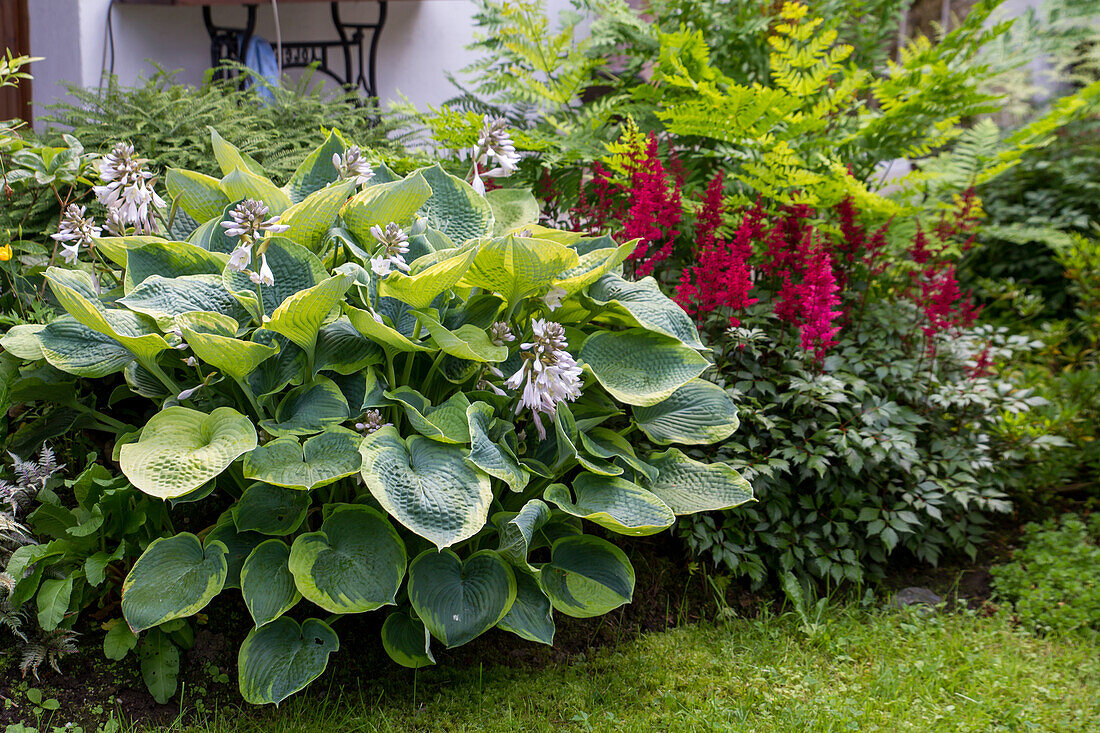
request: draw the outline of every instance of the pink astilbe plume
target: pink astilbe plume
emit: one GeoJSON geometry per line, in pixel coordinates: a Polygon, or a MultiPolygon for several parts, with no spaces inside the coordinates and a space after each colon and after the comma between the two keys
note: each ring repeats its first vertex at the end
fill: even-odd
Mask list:
{"type": "MultiPolygon", "coordinates": [[[[757,302],[757,298],[750,298],[749,294],[753,287],[749,262],[752,252],[752,243],[762,235],[763,210],[758,205],[746,213],[731,243],[715,238],[700,251],[697,264],[683,270],[674,298],[687,312],[697,316],[704,315],[720,308],[726,308],[735,312],[757,302]]],[[[739,319],[731,313],[730,324],[735,326],[740,325],[739,319]]]]}
{"type": "Polygon", "coordinates": [[[678,183],[669,184],[668,175],[659,157],[657,136],[651,133],[644,155],[632,157],[628,165],[631,180],[630,203],[622,219],[623,238],[627,240],[638,238],[642,241],[631,255],[637,276],[651,275],[656,266],[671,257],[675,241],[681,232],[678,228],[682,217],[681,204],[681,190],[678,183]]]}
{"type": "Polygon", "coordinates": [[[837,308],[840,304],[839,288],[832,264],[832,257],[826,248],[819,246],[810,257],[802,287],[804,297],[801,303],[801,344],[804,349],[813,350],[816,359],[821,360],[828,349],[837,343],[835,337],[840,330],[839,326],[833,324],[843,313],[837,308]]]}

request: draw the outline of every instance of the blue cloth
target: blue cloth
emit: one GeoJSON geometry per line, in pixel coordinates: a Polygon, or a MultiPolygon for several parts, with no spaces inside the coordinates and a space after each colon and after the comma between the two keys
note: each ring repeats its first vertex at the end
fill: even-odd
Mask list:
{"type": "MultiPolygon", "coordinates": [[[[258,75],[264,78],[274,86],[280,84],[278,64],[275,53],[270,43],[262,37],[254,36],[250,40],[244,56],[244,64],[258,75]]],[[[260,97],[270,102],[275,100],[272,91],[263,85],[257,85],[256,91],[260,97]]]]}

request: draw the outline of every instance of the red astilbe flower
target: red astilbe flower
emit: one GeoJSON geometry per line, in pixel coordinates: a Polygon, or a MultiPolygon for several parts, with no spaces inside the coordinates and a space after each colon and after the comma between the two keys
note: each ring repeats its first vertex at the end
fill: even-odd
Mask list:
{"type": "Polygon", "coordinates": [[[764,234],[765,251],[760,267],[761,272],[768,277],[787,278],[796,273],[800,273],[805,269],[806,256],[809,252],[814,234],[814,229],[805,221],[814,215],[813,208],[805,205],[795,205],[781,207],[779,217],[764,234]]]}
{"type": "Polygon", "coordinates": [[[840,305],[839,288],[832,264],[832,256],[826,248],[818,247],[810,258],[802,287],[804,295],[801,305],[801,344],[804,349],[813,350],[816,359],[821,360],[828,349],[837,344],[835,337],[840,330],[839,326],[833,323],[844,314],[836,307],[840,305]]]}
{"type": "MultiPolygon", "coordinates": [[[[673,299],[690,314],[701,316],[723,307],[735,312],[757,302],[757,298],[750,298],[749,294],[753,287],[749,262],[752,252],[752,242],[761,236],[763,211],[759,204],[746,213],[731,242],[715,239],[700,250],[697,264],[684,269],[673,299]]],[[[740,320],[731,313],[729,325],[740,326],[740,320]]]]}
{"type": "Polygon", "coordinates": [[[650,275],[656,266],[671,256],[675,240],[680,234],[678,227],[681,220],[681,190],[679,184],[669,185],[667,173],[659,158],[657,136],[651,133],[644,155],[632,157],[628,166],[631,176],[630,203],[622,219],[623,235],[626,240],[638,238],[642,241],[630,256],[635,262],[635,271],[638,276],[650,275]]]}
{"type": "Polygon", "coordinates": [[[970,292],[962,293],[959,288],[954,264],[945,264],[939,267],[928,267],[922,272],[921,290],[919,304],[928,321],[921,328],[929,339],[929,347],[932,348],[931,337],[938,333],[951,329],[963,328],[972,325],[982,309],[974,306],[970,292]]]}
{"type": "Polygon", "coordinates": [[[709,183],[705,192],[702,204],[697,215],[695,252],[704,252],[713,246],[717,241],[717,232],[722,223],[722,217],[724,210],[722,199],[724,176],[723,171],[718,171],[709,183]]]}
{"type": "MultiPolygon", "coordinates": [[[[885,247],[885,238],[893,219],[886,222],[869,236],[867,228],[859,222],[853,199],[849,196],[834,207],[841,231],[842,239],[837,248],[838,259],[849,269],[860,260],[872,276],[880,274],[886,269],[886,264],[879,261],[885,247]]],[[[838,273],[838,279],[842,290],[847,287],[848,273],[842,268],[838,273]]]]}
{"type": "Polygon", "coordinates": [[[613,182],[611,172],[598,161],[593,166],[591,179],[580,187],[578,204],[570,212],[570,227],[576,231],[585,231],[595,234],[605,231],[611,222],[622,218],[622,208],[618,198],[621,193],[620,188],[613,182]]]}

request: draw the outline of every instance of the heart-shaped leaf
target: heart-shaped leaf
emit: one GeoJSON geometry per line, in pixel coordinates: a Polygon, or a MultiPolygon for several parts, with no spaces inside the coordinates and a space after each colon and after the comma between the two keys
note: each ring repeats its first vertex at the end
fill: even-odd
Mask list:
{"type": "Polygon", "coordinates": [[[274,277],[274,285],[257,285],[252,282],[248,273],[226,268],[223,273],[224,286],[260,321],[257,288],[262,295],[264,315],[271,316],[285,300],[324,281],[330,275],[315,254],[285,237],[275,236],[267,239],[266,259],[274,277]]]}
{"type": "Polygon", "coordinates": [[[431,195],[424,204],[422,211],[430,227],[443,233],[457,244],[461,245],[469,240],[489,236],[493,230],[494,222],[492,210],[488,202],[465,181],[446,172],[439,164],[417,171],[427,182],[431,190],[431,195]]]}
{"type": "MultiPolygon", "coordinates": [[[[383,363],[385,359],[385,352],[379,345],[361,335],[346,317],[342,317],[337,320],[321,327],[318,333],[314,358],[314,373],[326,370],[343,375],[350,375],[361,371],[367,366],[383,363]]],[[[356,412],[353,405],[352,412],[356,412]]]]}
{"type": "Polygon", "coordinates": [[[383,625],[381,634],[384,648],[393,661],[403,666],[414,669],[436,664],[430,649],[430,635],[426,627],[418,618],[412,617],[404,611],[394,610],[386,619],[383,625]]]}
{"type": "Polygon", "coordinates": [[[173,202],[196,221],[200,223],[219,216],[229,201],[221,187],[219,179],[194,171],[172,168],[165,175],[165,186],[173,202]]]}
{"type": "Polygon", "coordinates": [[[294,542],[291,548],[289,567],[299,591],[306,599],[333,613],[362,613],[393,603],[404,576],[407,560],[404,545],[396,531],[380,513],[364,505],[337,505],[324,521],[319,531],[301,535],[294,542]]]}
{"type": "Polygon", "coordinates": [[[283,335],[302,348],[312,361],[318,333],[328,314],[342,299],[350,284],[349,279],[342,275],[337,275],[323,281],[317,285],[294,294],[283,301],[264,325],[267,329],[283,335]]]}
{"type": "Polygon", "coordinates": [[[422,394],[407,386],[401,386],[395,390],[384,392],[385,397],[399,404],[403,407],[413,429],[428,438],[442,442],[459,444],[469,442],[470,438],[466,410],[471,405],[463,393],[457,392],[442,404],[434,407],[422,394]]]}
{"type": "Polygon", "coordinates": [[[634,329],[621,332],[600,331],[586,338],[578,357],[592,372],[603,387],[616,399],[627,404],[646,406],[657,404],[670,396],[680,387],[703,372],[709,364],[699,353],[676,340],[650,331],[634,329]]]}
{"type": "Polygon", "coordinates": [[[136,562],[124,580],[122,594],[122,611],[128,625],[135,633],[152,628],[170,620],[192,616],[206,606],[222,589],[228,573],[225,544],[214,542],[204,548],[196,536],[189,533],[182,533],[172,537],[164,537],[154,540],[136,562]]]}
{"type": "MultiPolygon", "coordinates": [[[[221,275],[229,256],[219,252],[211,252],[191,243],[183,242],[171,242],[160,239],[153,239],[148,241],[138,240],[126,248],[124,260],[122,264],[125,268],[124,283],[124,291],[128,294],[147,279],[155,275],[167,278],[201,275],[221,275]]],[[[204,307],[198,310],[212,310],[204,307]]],[[[123,240],[130,241],[131,237],[123,240]]]]}
{"type": "Polygon", "coordinates": [[[352,431],[338,427],[333,427],[301,443],[294,437],[281,437],[255,449],[245,457],[243,465],[243,476],[292,490],[306,491],[325,486],[359,471],[363,462],[358,448],[363,437],[352,431]]]}
{"type": "Polygon", "coordinates": [[[395,182],[370,185],[347,201],[340,213],[348,230],[370,249],[379,244],[370,231],[375,225],[384,228],[390,221],[400,225],[406,225],[433,193],[426,180],[418,173],[414,173],[403,179],[395,182]]]}
{"type": "Polygon", "coordinates": [[[339,639],[333,630],[323,621],[311,618],[304,621],[301,626],[295,621],[284,616],[250,632],[242,644],[238,658],[240,692],[246,701],[253,704],[279,703],[305,687],[325,671],[330,654],[339,650],[339,639]]]}
{"type": "Polygon", "coordinates": [[[702,379],[693,379],[680,387],[666,399],[650,406],[640,406],[633,408],[634,418],[639,428],[655,443],[664,444],[674,443],[694,445],[715,443],[727,439],[737,428],[739,424],[735,403],[721,387],[702,379]]]}
{"type": "Polygon", "coordinates": [[[561,484],[554,484],[547,488],[544,498],[568,513],[591,521],[617,533],[638,536],[654,534],[670,527],[676,520],[672,510],[653,493],[625,479],[582,472],[574,478],[573,485],[576,501],[571,501],[569,489],[561,484]]]}
{"type": "Polygon", "coordinates": [[[336,384],[329,378],[319,375],[310,382],[288,392],[276,409],[276,420],[262,420],[261,427],[270,434],[279,436],[288,435],[305,435],[322,432],[329,426],[334,426],[348,419],[350,413],[346,400],[336,384]]]}
{"type": "Polygon", "coordinates": [[[551,602],[533,575],[523,570],[516,570],[515,574],[517,585],[517,593],[516,598],[509,611],[497,625],[501,628],[530,641],[552,645],[556,629],[553,619],[551,602]]]}
{"type": "Polygon", "coordinates": [[[120,452],[120,465],[123,472],[133,485],[148,494],[164,499],[182,496],[198,488],[218,475],[239,457],[256,447],[257,439],[254,425],[243,415],[230,407],[219,407],[209,414],[174,405],[154,415],[145,426],[138,441],[123,445],[120,452]]]}
{"type": "Polygon", "coordinates": [[[658,472],[658,478],[649,485],[649,489],[658,496],[678,515],[729,509],[753,500],[753,491],[748,481],[727,465],[719,462],[707,464],[693,460],[676,448],[671,448],[663,452],[650,454],[648,461],[658,472]]]}
{"type": "Polygon", "coordinates": [[[175,316],[194,311],[205,311],[214,312],[231,318],[236,322],[248,322],[248,316],[237,300],[224,288],[221,275],[190,275],[168,278],[154,275],[147,278],[126,296],[116,301],[121,305],[152,318],[156,321],[159,328],[166,331],[173,328],[175,316]]]}
{"type": "Polygon", "coordinates": [[[414,559],[409,568],[408,594],[412,606],[431,634],[450,648],[466,643],[496,625],[507,613],[516,597],[517,588],[515,575],[509,566],[492,550],[484,550],[474,553],[464,562],[451,550],[427,550],[414,559]]]}
{"type": "Polygon", "coordinates": [[[426,267],[418,267],[419,263],[414,261],[412,265],[412,275],[406,275],[398,271],[392,272],[379,283],[379,293],[383,296],[396,298],[415,308],[427,308],[441,294],[452,288],[458,283],[469,268],[476,254],[476,249],[472,248],[465,251],[459,251],[426,267]]]}
{"type": "Polygon", "coordinates": [[[225,546],[228,570],[223,589],[234,589],[240,587],[240,580],[244,562],[257,546],[268,539],[265,535],[251,531],[241,531],[236,528],[231,512],[226,511],[217,524],[206,536],[203,541],[204,547],[208,547],[215,543],[219,543],[225,546]]]}
{"type": "Polygon", "coordinates": [[[291,609],[301,598],[288,565],[291,550],[282,540],[272,539],[259,544],[246,559],[242,568],[240,581],[243,598],[257,628],[275,620],[291,609]]]}
{"type": "Polygon", "coordinates": [[[352,179],[326,187],[311,194],[306,199],[292,206],[281,215],[279,223],[290,228],[282,235],[313,251],[319,251],[324,240],[349,196],[356,190],[356,184],[352,179]]]}
{"type": "Polygon", "coordinates": [[[294,203],[302,202],[309,195],[324,188],[329,184],[338,180],[339,172],[332,162],[333,156],[343,154],[346,149],[346,144],[336,130],[331,130],[322,145],[305,157],[290,178],[284,189],[294,203]]]}
{"type": "Polygon", "coordinates": [[[543,566],[540,573],[540,584],[549,597],[555,609],[570,616],[584,618],[603,615],[632,600],[636,575],[626,556],[621,550],[605,540],[587,535],[563,537],[554,542],[551,552],[551,562],[543,566]]]}
{"type": "Polygon", "coordinates": [[[373,496],[390,515],[413,532],[443,548],[473,536],[485,525],[489,506],[493,498],[489,476],[476,470],[465,462],[465,450],[415,435],[403,442],[395,428],[387,426],[367,436],[359,449],[363,458],[362,476],[373,496]]]}
{"type": "MultiPolygon", "coordinates": [[[[266,535],[283,536],[295,532],[305,519],[310,503],[309,496],[305,492],[261,482],[256,482],[247,487],[236,504],[232,508],[234,523],[239,531],[255,531],[266,535]]],[[[255,450],[262,450],[268,446],[264,446],[255,450]]]]}
{"type": "Polygon", "coordinates": [[[479,287],[502,296],[510,306],[521,299],[546,288],[555,276],[580,264],[576,250],[548,240],[507,235],[479,243],[475,259],[460,284],[472,287],[479,287]]]}
{"type": "Polygon", "coordinates": [[[639,241],[636,239],[618,246],[608,235],[586,243],[596,247],[581,254],[579,264],[557,275],[552,284],[570,294],[580,291],[596,282],[602,277],[621,265],[635,249],[639,241]]]}
{"type": "Polygon", "coordinates": [[[42,357],[52,366],[69,374],[86,377],[103,377],[121,370],[134,360],[134,355],[113,338],[96,332],[69,316],[63,316],[50,322],[36,334],[42,357]]]}

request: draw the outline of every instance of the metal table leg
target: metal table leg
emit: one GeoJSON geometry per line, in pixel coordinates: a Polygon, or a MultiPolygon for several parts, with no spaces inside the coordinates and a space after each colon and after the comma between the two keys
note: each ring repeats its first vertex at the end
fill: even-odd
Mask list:
{"type": "Polygon", "coordinates": [[[220,67],[223,60],[230,60],[242,63],[249,43],[255,31],[257,12],[256,4],[246,5],[247,11],[246,27],[242,28],[225,27],[216,25],[213,21],[210,6],[202,6],[203,21],[211,41],[211,65],[216,71],[215,78],[228,79],[228,71],[220,67]]]}

